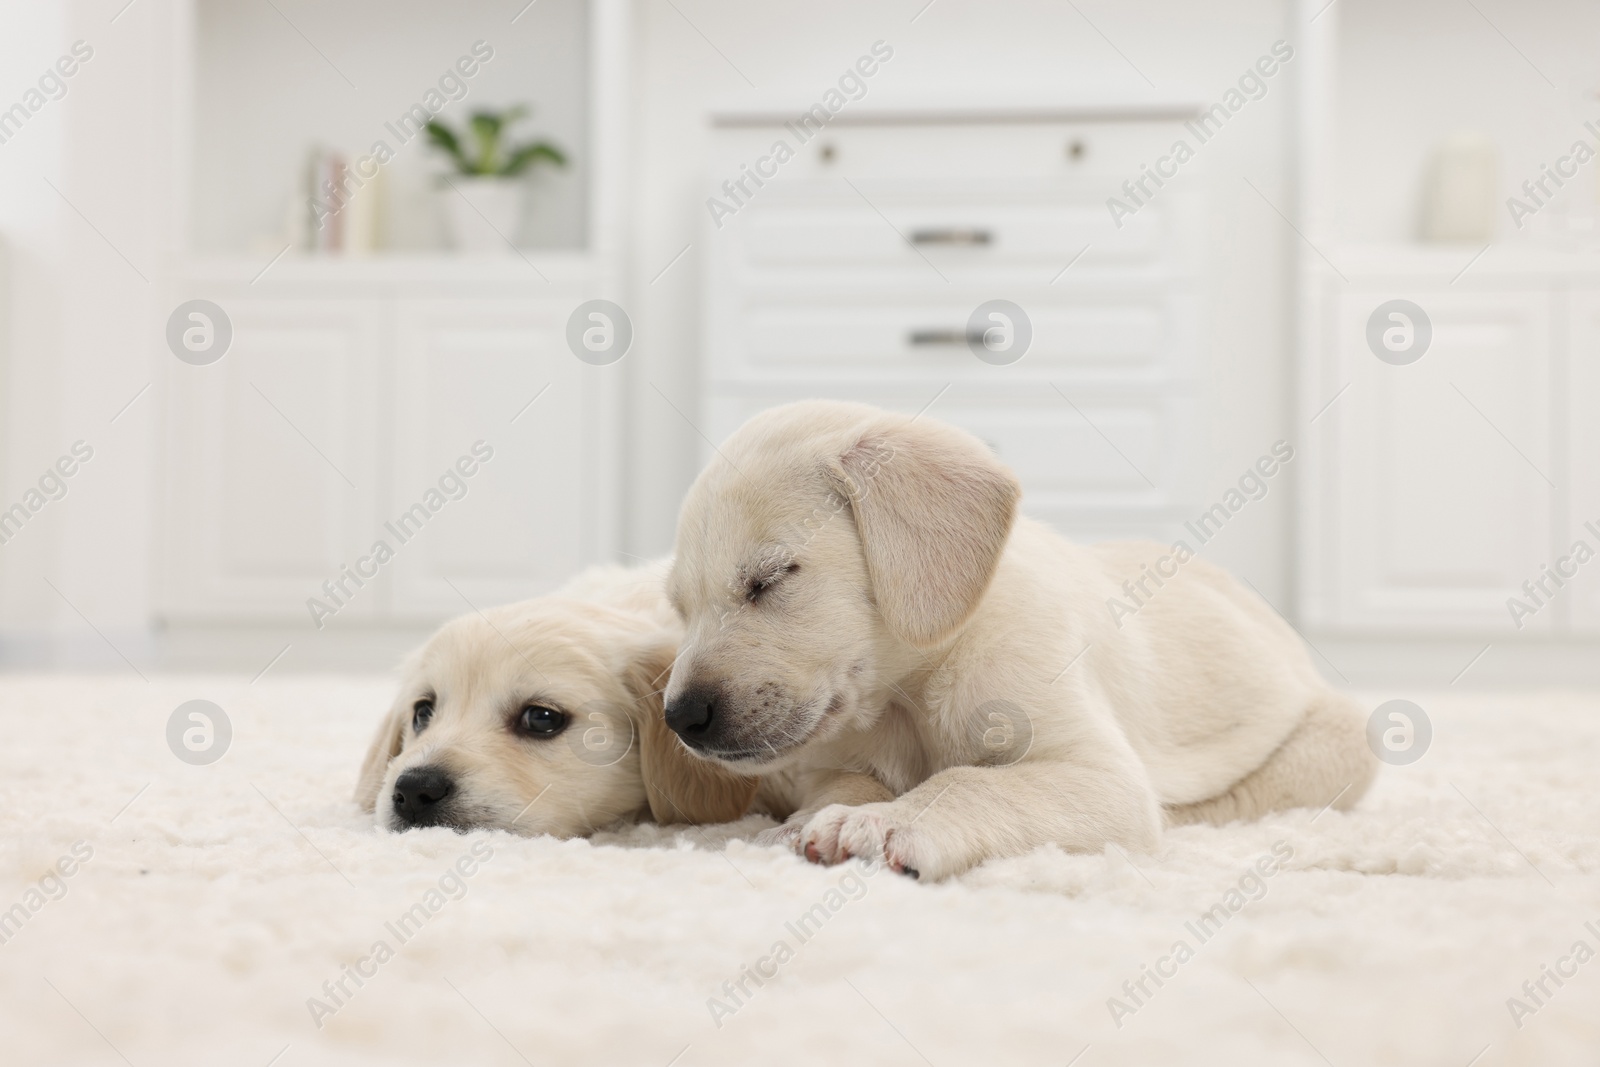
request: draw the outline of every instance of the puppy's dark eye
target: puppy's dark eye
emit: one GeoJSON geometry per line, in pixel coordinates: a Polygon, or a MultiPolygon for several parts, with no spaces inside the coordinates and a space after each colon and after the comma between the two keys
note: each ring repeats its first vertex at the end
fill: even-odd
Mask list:
{"type": "Polygon", "coordinates": [[[564,712],[545,706],[531,705],[520,710],[515,722],[516,732],[521,735],[536,738],[546,738],[555,736],[564,730],[568,723],[568,717],[564,712]]]}
{"type": "Polygon", "coordinates": [[[416,702],[413,707],[413,714],[412,725],[415,733],[420,733],[426,728],[434,711],[434,704],[432,700],[424,699],[416,702]]]}

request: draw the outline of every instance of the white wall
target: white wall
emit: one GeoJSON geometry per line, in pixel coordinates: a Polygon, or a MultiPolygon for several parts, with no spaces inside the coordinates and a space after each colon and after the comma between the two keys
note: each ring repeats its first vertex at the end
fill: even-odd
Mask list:
{"type": "MultiPolygon", "coordinates": [[[[47,455],[56,428],[55,408],[57,392],[51,368],[57,356],[57,317],[52,310],[60,273],[59,250],[55,244],[55,195],[40,177],[58,166],[62,129],[59,103],[29,121],[26,127],[0,147],[0,231],[4,236],[9,290],[0,309],[5,334],[0,340],[0,356],[5,358],[0,387],[4,416],[0,421],[0,506],[8,507],[20,492],[54,456],[47,455]]],[[[0,69],[8,73],[0,90],[8,108],[44,66],[55,59],[63,32],[60,5],[7,0],[0,8],[8,32],[0,36],[0,69]]],[[[47,535],[60,527],[64,508],[41,516],[33,525],[41,527],[0,546],[0,619],[47,618],[49,589],[36,579],[23,586],[21,577],[54,560],[53,539],[47,535]]]]}
{"type": "Polygon", "coordinates": [[[29,639],[10,649],[25,659],[51,638],[93,662],[121,662],[94,630],[98,628],[124,649],[141,641],[149,615],[151,467],[149,404],[137,404],[113,424],[109,420],[152,379],[145,346],[141,339],[157,245],[149,226],[155,194],[141,165],[149,150],[151,24],[128,15],[112,25],[106,12],[74,3],[7,3],[0,98],[9,106],[79,38],[95,51],[68,82],[67,96],[44,106],[0,151],[0,228],[14,245],[4,424],[4,487],[0,497],[9,507],[79,438],[95,449],[94,459],[69,481],[67,497],[48,506],[0,551],[0,626],[29,639]]]}

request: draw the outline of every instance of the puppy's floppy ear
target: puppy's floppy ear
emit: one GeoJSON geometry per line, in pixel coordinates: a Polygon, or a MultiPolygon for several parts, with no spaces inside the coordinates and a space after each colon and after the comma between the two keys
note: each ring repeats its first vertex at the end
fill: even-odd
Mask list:
{"type": "Polygon", "coordinates": [[[932,644],[966,621],[988,587],[1015,519],[1021,489],[1015,477],[979,440],[962,430],[936,421],[898,420],[867,430],[829,469],[839,491],[850,501],[879,612],[892,631],[915,645],[932,644]]]}
{"type": "Polygon", "coordinates": [[[745,815],[758,787],[757,779],[735,775],[718,764],[692,756],[665,722],[662,695],[677,650],[674,643],[662,640],[637,649],[624,673],[626,682],[637,700],[641,773],[652,817],[659,824],[688,823],[694,824],[731,822],[745,815]]]}
{"type": "Polygon", "coordinates": [[[409,710],[401,694],[381,723],[364,759],[354,795],[355,801],[369,814],[375,810],[377,795],[386,774],[388,763],[401,752],[404,730],[409,722],[409,710]]]}

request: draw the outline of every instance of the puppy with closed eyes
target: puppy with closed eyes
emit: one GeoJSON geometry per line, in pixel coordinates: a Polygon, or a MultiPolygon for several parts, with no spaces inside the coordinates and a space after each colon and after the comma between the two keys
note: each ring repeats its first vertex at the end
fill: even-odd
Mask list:
{"type": "Polygon", "coordinates": [[[553,595],[463,616],[446,624],[404,663],[400,690],[366,755],[354,797],[383,830],[402,831],[415,827],[498,828],[525,835],[582,836],[620,821],[647,816],[662,824],[727,822],[744,815],[757,789],[756,780],[692,757],[662,721],[661,690],[676,653],[681,626],[665,600],[662,584],[667,560],[641,568],[601,567],[588,570],[553,595]]]}
{"type": "Polygon", "coordinates": [[[668,592],[688,628],[666,694],[666,720],[696,752],[738,774],[788,773],[799,783],[798,810],[776,836],[820,864],[861,856],[931,880],[1051,842],[1067,850],[1099,852],[1112,843],[1146,851],[1157,846],[1164,824],[1233,821],[1293,807],[1349,807],[1361,797],[1377,769],[1359,706],[1324,683],[1296,632],[1263,600],[1223,571],[1191,556],[1129,619],[1107,607],[1173,548],[1140,542],[1074,546],[1042,524],[1019,516],[1017,479],[980,440],[953,426],[855,404],[811,400],[764,411],[736,431],[694,483],[683,507],[668,592]]]}

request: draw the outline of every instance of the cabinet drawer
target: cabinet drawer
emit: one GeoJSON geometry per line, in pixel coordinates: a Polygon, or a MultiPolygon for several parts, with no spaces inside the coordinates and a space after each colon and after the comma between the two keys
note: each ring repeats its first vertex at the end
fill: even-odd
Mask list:
{"type": "Polygon", "coordinates": [[[1067,514],[1081,508],[1101,515],[1106,509],[1161,511],[1176,507],[1184,459],[1179,446],[1192,430],[1192,402],[1181,398],[1114,399],[1077,396],[1070,402],[1052,389],[1044,399],[991,402],[952,400],[941,416],[982,438],[1022,481],[1027,510],[1067,514]]]}
{"type": "MultiPolygon", "coordinates": [[[[1070,400],[1048,387],[1041,393],[958,396],[948,392],[926,414],[964,428],[982,440],[1017,473],[1024,490],[1024,510],[1060,524],[1073,517],[1104,523],[1108,515],[1120,515],[1144,529],[1181,513],[1183,505],[1179,488],[1191,482],[1186,467],[1192,458],[1182,444],[1193,436],[1194,401],[1182,396],[1123,398],[1066,393],[1070,400]]],[[[718,392],[710,397],[708,437],[719,442],[761,410],[812,394],[858,401],[913,415],[927,405],[928,396],[904,391],[834,385],[811,394],[780,393],[763,390],[746,393],[718,392]]]]}
{"type": "Polygon", "coordinates": [[[1030,377],[1079,371],[1143,381],[1159,373],[1179,373],[1187,364],[1186,338],[1190,337],[1195,304],[1189,294],[1167,294],[1158,289],[1138,295],[1068,297],[1061,292],[1017,293],[1032,335],[1026,354],[1014,364],[995,366],[980,360],[968,346],[969,318],[985,298],[976,291],[965,296],[794,304],[756,301],[723,325],[727,333],[715,344],[718,374],[734,378],[826,375],[862,378],[919,376],[1030,377]]]}
{"type": "Polygon", "coordinates": [[[1035,266],[1043,283],[1078,256],[1075,268],[1148,264],[1164,257],[1164,218],[1155,206],[1129,219],[1115,241],[1108,240],[1107,211],[1103,202],[1078,201],[1025,204],[996,202],[986,190],[984,197],[938,202],[925,197],[873,196],[871,204],[858,196],[851,202],[763,207],[754,204],[740,234],[746,266],[755,271],[856,267],[895,267],[967,274],[991,267],[1035,266]]]}

